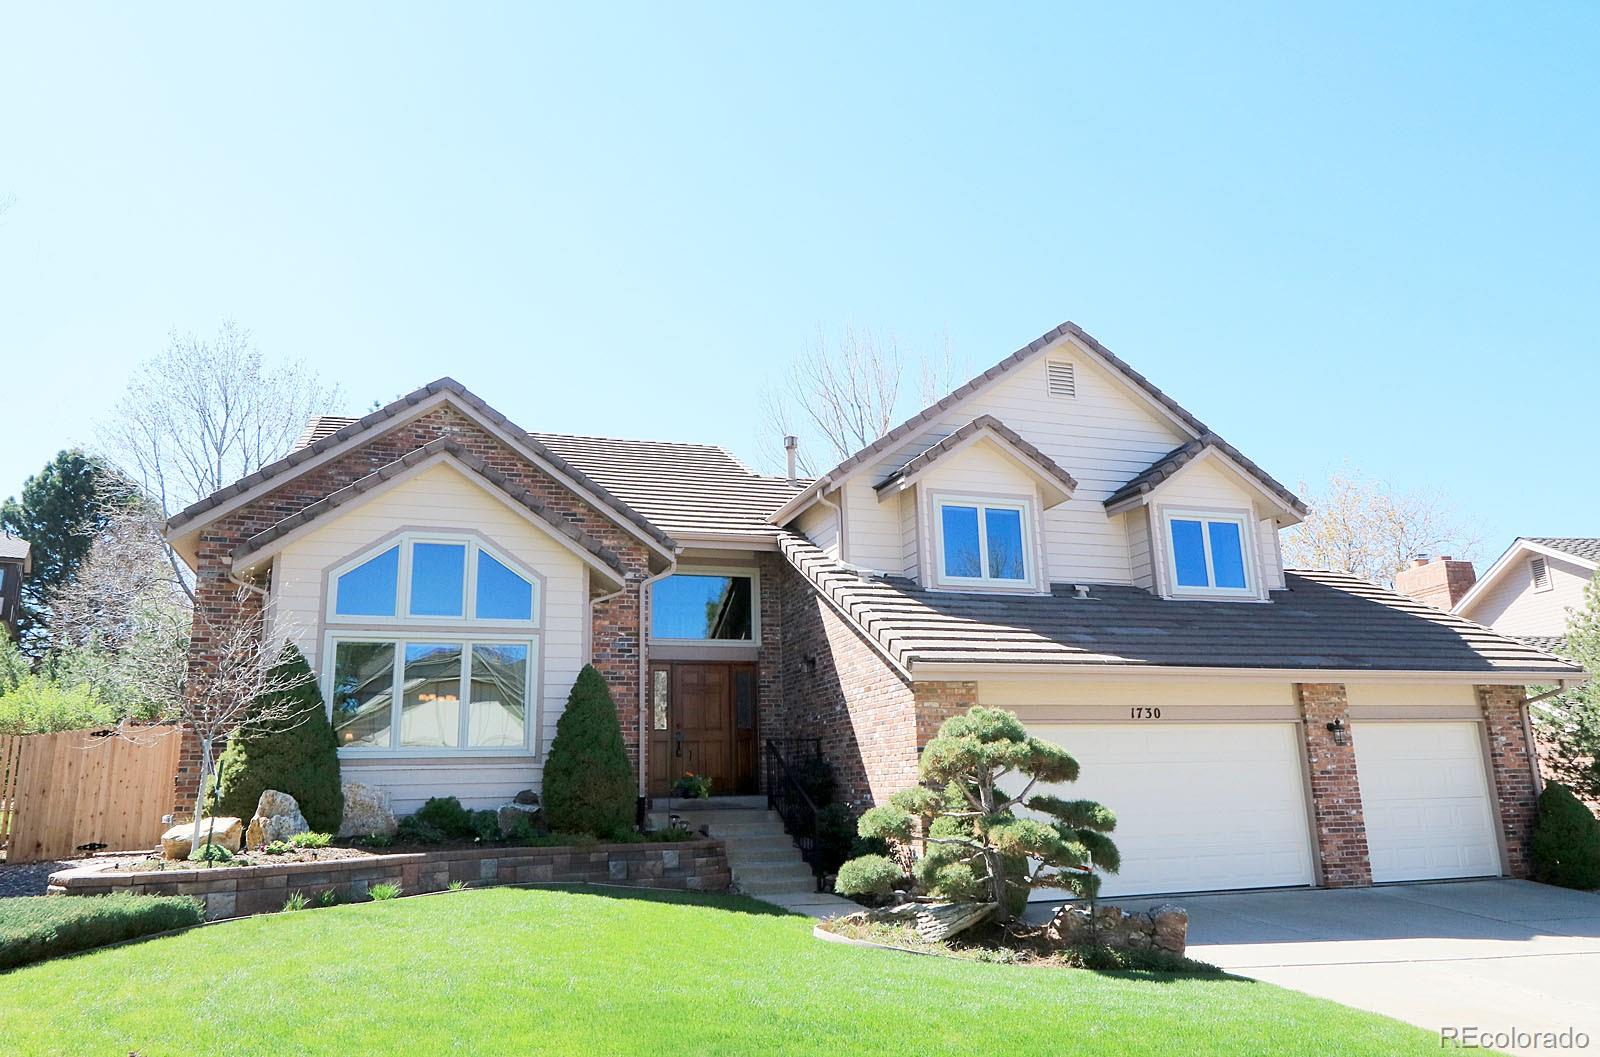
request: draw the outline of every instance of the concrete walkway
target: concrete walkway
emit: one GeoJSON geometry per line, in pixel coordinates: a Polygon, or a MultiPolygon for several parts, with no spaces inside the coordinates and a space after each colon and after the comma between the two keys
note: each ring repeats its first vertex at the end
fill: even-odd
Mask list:
{"type": "Polygon", "coordinates": [[[819,919],[827,919],[854,912],[863,908],[860,904],[831,893],[797,892],[793,893],[765,894],[753,897],[796,913],[819,919]]]}
{"type": "Polygon", "coordinates": [[[1175,897],[1190,913],[1189,955],[1238,973],[1405,1020],[1432,1031],[1475,1028],[1487,1032],[1585,1032],[1588,1048],[1551,1048],[1529,1040],[1495,1040],[1488,1045],[1514,1053],[1600,1052],[1600,897],[1511,879],[1334,890],[1302,890],[1175,897]]]}

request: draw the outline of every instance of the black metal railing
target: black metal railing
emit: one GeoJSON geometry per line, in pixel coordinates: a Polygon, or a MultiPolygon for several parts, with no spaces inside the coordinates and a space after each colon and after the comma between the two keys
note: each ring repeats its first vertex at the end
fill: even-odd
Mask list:
{"type": "Polygon", "coordinates": [[[804,861],[810,866],[815,877],[818,891],[822,891],[825,874],[821,857],[818,829],[820,812],[790,763],[794,756],[787,758],[783,746],[802,752],[809,750],[811,757],[820,756],[820,739],[785,739],[781,742],[769,738],[765,744],[766,770],[766,785],[769,807],[779,815],[785,830],[794,839],[804,861]]]}

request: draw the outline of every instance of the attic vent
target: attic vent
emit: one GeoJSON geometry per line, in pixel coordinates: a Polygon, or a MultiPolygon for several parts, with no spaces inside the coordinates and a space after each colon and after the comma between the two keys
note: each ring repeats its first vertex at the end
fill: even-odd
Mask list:
{"type": "Polygon", "coordinates": [[[1548,573],[1547,563],[1544,557],[1540,556],[1531,558],[1529,564],[1533,585],[1536,591],[1548,591],[1551,587],[1551,582],[1548,573]]]}
{"type": "Polygon", "coordinates": [[[1075,396],[1075,373],[1074,364],[1070,362],[1047,362],[1047,386],[1049,395],[1053,397],[1068,398],[1075,396]]]}

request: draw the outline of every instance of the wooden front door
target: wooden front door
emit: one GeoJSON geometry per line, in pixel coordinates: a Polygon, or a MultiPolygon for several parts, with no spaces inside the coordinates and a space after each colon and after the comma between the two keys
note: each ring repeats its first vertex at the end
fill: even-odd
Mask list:
{"type": "Polygon", "coordinates": [[[669,796],[673,782],[687,772],[710,777],[714,795],[752,793],[756,790],[755,665],[743,663],[658,662],[650,667],[650,714],[649,789],[652,796],[669,796]]]}

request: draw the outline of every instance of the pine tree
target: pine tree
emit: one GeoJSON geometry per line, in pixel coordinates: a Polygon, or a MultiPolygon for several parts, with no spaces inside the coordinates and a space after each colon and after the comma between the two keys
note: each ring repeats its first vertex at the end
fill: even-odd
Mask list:
{"type": "Polygon", "coordinates": [[[50,605],[57,593],[67,586],[88,554],[95,536],[107,523],[103,494],[108,472],[102,464],[77,450],[60,451],[39,473],[25,479],[19,498],[6,499],[0,506],[0,529],[30,543],[30,572],[24,581],[19,609],[18,632],[25,650],[36,656],[44,654],[50,643],[50,605]]]}
{"type": "MultiPolygon", "coordinates": [[[[1600,804],[1600,687],[1591,682],[1529,708],[1539,738],[1542,761],[1553,777],[1571,787],[1572,792],[1592,806],[1600,804]]],[[[1565,655],[1591,673],[1600,672],[1600,577],[1586,585],[1584,609],[1570,613],[1564,651],[1565,655]]]]}
{"type": "Polygon", "coordinates": [[[258,708],[284,717],[261,723],[246,723],[229,741],[217,764],[221,777],[218,813],[247,819],[253,816],[262,792],[271,789],[293,795],[313,831],[337,833],[344,812],[336,739],[319,689],[301,652],[288,643],[280,655],[272,683],[292,687],[258,703],[258,708]]]}
{"type": "Polygon", "coordinates": [[[632,832],[637,800],[636,778],[625,751],[617,710],[605,680],[591,664],[579,674],[560,719],[543,774],[542,796],[545,818],[553,831],[591,834],[603,838],[623,835],[632,832]]]}
{"type": "MultiPolygon", "coordinates": [[[[1067,784],[1077,779],[1079,764],[1063,749],[1030,735],[1012,712],[981,707],[946,721],[922,752],[919,785],[892,795],[888,804],[868,810],[858,823],[861,837],[888,839],[908,851],[919,840],[924,848],[911,870],[919,891],[943,900],[993,902],[997,919],[1008,922],[1017,916],[1029,890],[1041,887],[1065,888],[1091,897],[1099,890],[1099,871],[1116,872],[1120,862],[1115,844],[1105,835],[1115,828],[1115,816],[1099,803],[1031,793],[1036,784],[1067,784]],[[1015,796],[1000,790],[999,781],[1014,778],[1026,783],[1015,796]],[[1015,811],[1024,807],[1045,818],[1019,817],[1015,811]]],[[[846,894],[887,894],[901,874],[892,859],[867,855],[843,865],[836,887],[846,894]]]]}

